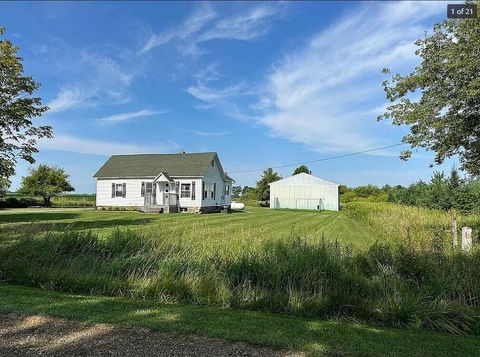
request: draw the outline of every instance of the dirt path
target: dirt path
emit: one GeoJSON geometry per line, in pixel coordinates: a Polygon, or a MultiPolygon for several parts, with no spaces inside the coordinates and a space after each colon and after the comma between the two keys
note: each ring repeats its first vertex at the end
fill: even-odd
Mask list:
{"type": "Polygon", "coordinates": [[[145,329],[133,328],[129,329],[103,324],[88,325],[77,321],[65,320],[37,315],[27,317],[14,314],[0,314],[0,356],[92,356],[193,356],[197,357],[212,356],[303,356],[300,354],[257,347],[242,343],[234,343],[218,339],[195,336],[184,336],[172,334],[155,332],[145,329]]]}

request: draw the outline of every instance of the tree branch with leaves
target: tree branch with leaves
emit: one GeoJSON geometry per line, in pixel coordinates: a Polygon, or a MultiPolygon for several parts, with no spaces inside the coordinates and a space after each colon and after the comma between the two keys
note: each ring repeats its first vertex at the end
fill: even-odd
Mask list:
{"type": "MultiPolygon", "coordinates": [[[[408,75],[404,76],[397,74],[383,83],[387,99],[391,102],[384,114],[379,116],[378,120],[390,119],[394,125],[408,125],[411,131],[403,138],[403,142],[410,144],[411,148],[424,148],[435,152],[435,164],[442,164],[446,158],[458,155],[462,169],[474,176],[480,176],[480,19],[449,19],[434,26],[433,33],[415,42],[418,47],[416,53],[423,61],[408,75]]],[[[411,157],[412,150],[403,151],[400,157],[405,160],[411,157]]],[[[389,70],[384,68],[384,73],[388,74],[389,70]]]]}
{"type": "MultiPolygon", "coordinates": [[[[51,138],[53,134],[51,126],[34,126],[32,120],[40,116],[50,108],[42,106],[41,98],[33,96],[34,92],[39,88],[40,84],[31,77],[23,75],[24,69],[22,63],[23,59],[17,56],[19,49],[6,39],[1,39],[0,44],[0,187],[0,192],[10,185],[10,176],[15,175],[15,166],[19,158],[24,160],[31,164],[35,163],[34,154],[38,152],[36,140],[44,137],[51,138]]],[[[0,36],[5,34],[5,28],[0,26],[0,36]]]]}

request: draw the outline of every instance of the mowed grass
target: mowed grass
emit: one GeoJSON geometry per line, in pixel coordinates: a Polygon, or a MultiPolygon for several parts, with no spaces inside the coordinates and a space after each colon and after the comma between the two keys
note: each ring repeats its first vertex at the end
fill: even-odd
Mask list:
{"type": "Polygon", "coordinates": [[[257,239],[271,239],[289,236],[293,233],[314,238],[320,238],[338,242],[344,244],[350,244],[358,248],[366,248],[373,244],[378,238],[368,226],[351,218],[344,212],[325,212],[285,210],[273,210],[256,207],[249,207],[246,211],[229,214],[144,214],[132,211],[100,211],[80,209],[8,209],[0,210],[0,234],[6,238],[22,237],[30,232],[47,231],[54,231],[61,232],[65,231],[88,230],[98,233],[101,237],[105,237],[115,229],[144,230],[160,230],[164,233],[176,232],[180,235],[189,235],[200,229],[210,230],[212,239],[220,235],[231,235],[233,239],[238,239],[247,231],[249,238],[253,236],[257,239]]]}
{"type": "MultiPolygon", "coordinates": [[[[343,318],[361,321],[377,326],[390,326],[441,331],[456,334],[480,334],[480,250],[476,249],[470,254],[451,248],[448,214],[395,205],[355,204],[340,212],[291,211],[250,208],[245,212],[229,214],[176,214],[166,215],[84,210],[4,210],[0,215],[0,281],[73,293],[125,297],[164,302],[272,312],[281,315],[330,319],[343,318]]],[[[474,223],[478,217],[461,217],[461,221],[474,223]]]]}
{"type": "Polygon", "coordinates": [[[174,304],[163,304],[155,302],[98,296],[88,296],[68,294],[0,284],[0,313],[39,314],[79,320],[89,323],[109,323],[127,327],[144,327],[157,331],[181,334],[193,334],[226,339],[232,341],[241,341],[257,345],[305,352],[307,356],[478,356],[480,349],[480,339],[476,336],[458,336],[440,333],[386,328],[374,328],[363,324],[334,321],[321,321],[279,316],[266,313],[207,307],[197,307],[174,304]]]}

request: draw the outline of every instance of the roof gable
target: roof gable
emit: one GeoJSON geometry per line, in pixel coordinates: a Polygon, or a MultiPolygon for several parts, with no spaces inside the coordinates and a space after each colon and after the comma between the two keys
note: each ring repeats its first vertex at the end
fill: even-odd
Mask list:
{"type": "Polygon", "coordinates": [[[162,172],[172,176],[203,176],[211,163],[218,155],[214,152],[207,152],[205,153],[156,154],[118,155],[111,156],[99,170],[94,175],[95,178],[130,177],[155,177],[162,172]]]}
{"type": "Polygon", "coordinates": [[[320,184],[325,183],[339,186],[338,184],[306,173],[298,173],[300,174],[293,175],[283,179],[270,183],[270,185],[275,184],[284,184],[301,185],[316,184],[320,184]]]}

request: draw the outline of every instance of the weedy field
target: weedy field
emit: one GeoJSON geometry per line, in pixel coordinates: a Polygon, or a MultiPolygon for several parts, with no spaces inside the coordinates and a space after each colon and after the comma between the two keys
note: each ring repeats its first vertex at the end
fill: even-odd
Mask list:
{"type": "MultiPolygon", "coordinates": [[[[111,295],[160,301],[264,311],[311,318],[337,318],[365,321],[375,325],[429,329],[459,334],[480,334],[480,250],[467,254],[451,249],[448,214],[389,204],[352,203],[342,212],[276,211],[260,208],[250,208],[243,213],[202,215],[186,214],[156,215],[133,212],[99,212],[91,210],[5,210],[0,212],[0,280],[18,284],[76,293],[111,295]]],[[[459,217],[459,225],[468,224],[478,227],[478,216],[459,217]]]]}

